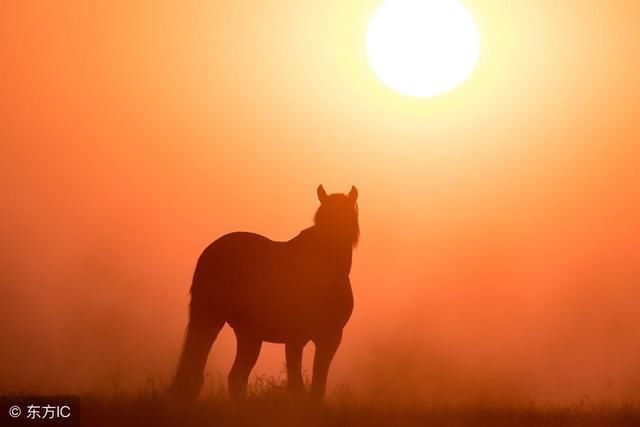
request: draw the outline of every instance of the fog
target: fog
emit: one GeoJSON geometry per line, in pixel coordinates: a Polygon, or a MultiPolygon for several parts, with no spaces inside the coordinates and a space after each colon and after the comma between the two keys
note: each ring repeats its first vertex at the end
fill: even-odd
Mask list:
{"type": "MultiPolygon", "coordinates": [[[[352,276],[356,307],[332,369],[330,387],[346,387],[360,399],[401,403],[482,400],[503,401],[605,399],[632,399],[640,393],[638,291],[637,235],[623,233],[606,238],[596,229],[578,229],[577,220],[558,229],[505,229],[470,216],[465,224],[444,224],[435,219],[425,232],[405,235],[396,229],[403,222],[396,211],[387,225],[378,223],[370,212],[385,208],[362,186],[360,200],[362,240],[355,254],[352,276]]],[[[166,383],[174,370],[186,321],[187,293],[194,264],[201,249],[226,230],[250,229],[284,240],[309,224],[316,203],[313,187],[299,193],[300,207],[290,207],[287,219],[276,219],[277,212],[254,213],[255,218],[238,221],[184,215],[152,205],[146,210],[133,202],[108,215],[102,208],[79,214],[77,205],[69,204],[69,214],[51,208],[31,206],[27,211],[41,214],[7,217],[2,223],[13,225],[3,231],[2,369],[2,386],[4,390],[69,391],[109,391],[142,387],[149,378],[166,383]]],[[[235,352],[232,330],[224,328],[209,357],[208,371],[215,380],[225,377],[235,352]]],[[[266,345],[253,374],[282,375],[284,354],[282,346],[266,345]]],[[[305,369],[310,372],[313,344],[305,352],[305,369]]],[[[244,201],[234,207],[244,213],[244,201]]]]}
{"type": "MultiPolygon", "coordinates": [[[[316,207],[315,188],[321,182],[329,192],[345,192],[358,185],[361,233],[351,275],[356,305],[330,373],[329,389],[347,389],[360,400],[403,404],[420,402],[629,400],[640,398],[640,267],[638,109],[637,8],[580,1],[581,8],[554,6],[556,2],[514,2],[506,9],[480,1],[476,7],[488,52],[467,88],[429,104],[399,98],[378,85],[358,51],[360,30],[373,2],[330,3],[320,10],[274,4],[252,14],[231,2],[217,8],[193,2],[179,10],[170,5],[108,4],[31,5],[22,2],[0,9],[2,69],[0,83],[0,188],[3,199],[0,214],[0,391],[71,392],[137,390],[149,381],[168,382],[176,365],[187,317],[188,290],[196,259],[209,243],[226,232],[246,229],[285,241],[310,224],[316,207]]],[[[227,326],[214,344],[207,369],[213,383],[227,376],[236,343],[227,326]]],[[[266,344],[253,374],[281,376],[285,356],[282,346],[266,344]]],[[[305,349],[305,369],[309,372],[314,346],[305,349]]]]}

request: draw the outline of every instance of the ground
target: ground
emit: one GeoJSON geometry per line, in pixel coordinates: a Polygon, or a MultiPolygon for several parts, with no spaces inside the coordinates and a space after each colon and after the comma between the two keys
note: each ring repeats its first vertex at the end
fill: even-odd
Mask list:
{"type": "Polygon", "coordinates": [[[384,407],[360,403],[347,392],[333,393],[324,404],[313,403],[303,398],[293,399],[287,398],[283,382],[267,378],[258,378],[252,386],[248,398],[240,403],[229,402],[223,389],[207,393],[195,404],[185,405],[165,398],[161,387],[151,387],[135,395],[121,393],[109,396],[87,395],[80,398],[82,426],[134,426],[151,425],[159,427],[166,426],[276,426],[280,427],[351,426],[382,427],[391,426],[604,426],[640,426],[640,404],[598,403],[586,401],[566,406],[533,403],[517,406],[497,404],[474,404],[451,406],[384,407]]]}

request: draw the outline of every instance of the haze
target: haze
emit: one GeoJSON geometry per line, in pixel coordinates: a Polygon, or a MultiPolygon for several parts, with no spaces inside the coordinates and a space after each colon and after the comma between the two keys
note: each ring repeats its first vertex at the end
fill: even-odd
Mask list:
{"type": "MultiPolygon", "coordinates": [[[[0,179],[1,195],[0,389],[78,392],[138,387],[151,376],[167,382],[175,366],[186,320],[189,286],[196,259],[204,247],[223,233],[246,229],[285,241],[310,224],[317,205],[315,188],[322,183],[329,192],[345,192],[358,185],[362,236],[351,274],[357,306],[330,374],[330,388],[345,386],[363,400],[409,403],[488,399],[518,401],[573,401],[584,398],[622,400],[640,397],[640,231],[639,112],[640,88],[640,2],[467,1],[484,39],[477,70],[461,89],[429,101],[402,97],[380,84],[367,65],[363,42],[365,27],[377,1],[160,2],[82,1],[3,2],[0,8],[0,179]]],[[[214,346],[207,369],[212,376],[227,374],[236,344],[227,328],[214,346]]],[[[267,344],[254,373],[276,375],[283,369],[283,348],[267,344]]],[[[308,371],[312,345],[304,353],[308,371]]]]}

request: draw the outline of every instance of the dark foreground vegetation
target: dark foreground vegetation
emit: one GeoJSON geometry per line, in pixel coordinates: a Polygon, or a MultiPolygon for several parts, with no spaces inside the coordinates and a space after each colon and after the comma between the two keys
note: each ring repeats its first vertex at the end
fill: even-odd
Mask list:
{"type": "Polygon", "coordinates": [[[241,403],[230,402],[222,386],[207,393],[196,403],[187,404],[168,399],[164,396],[163,387],[151,386],[136,394],[116,393],[108,395],[90,394],[80,397],[80,425],[94,427],[163,426],[241,426],[253,427],[264,426],[288,427],[343,426],[383,427],[398,426],[555,426],[640,426],[640,404],[598,403],[586,401],[566,406],[533,403],[524,405],[478,404],[438,406],[386,407],[359,403],[345,391],[333,393],[324,404],[313,403],[304,398],[287,398],[283,382],[259,377],[252,386],[249,397],[241,403]]]}
{"type": "Polygon", "coordinates": [[[489,406],[441,407],[401,409],[387,409],[357,405],[344,405],[329,403],[322,406],[311,405],[304,402],[278,401],[267,398],[252,398],[241,404],[235,405],[219,400],[204,400],[189,408],[170,405],[159,398],[147,397],[132,398],[86,399],[82,405],[81,425],[90,426],[252,426],[305,426],[465,426],[640,426],[640,413],[637,406],[625,406],[579,405],[567,407],[535,406],[518,407],[493,405],[489,406]]]}

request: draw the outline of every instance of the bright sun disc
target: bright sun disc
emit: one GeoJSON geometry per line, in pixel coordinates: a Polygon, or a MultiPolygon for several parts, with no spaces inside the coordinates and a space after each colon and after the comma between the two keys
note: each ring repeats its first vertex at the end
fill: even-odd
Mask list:
{"type": "Polygon", "coordinates": [[[480,49],[480,39],[478,29],[470,12],[457,0],[386,0],[375,12],[370,20],[366,34],[366,51],[369,63],[379,78],[388,86],[404,95],[419,97],[430,97],[442,94],[455,88],[464,82],[471,74],[476,64],[480,49]]]}

